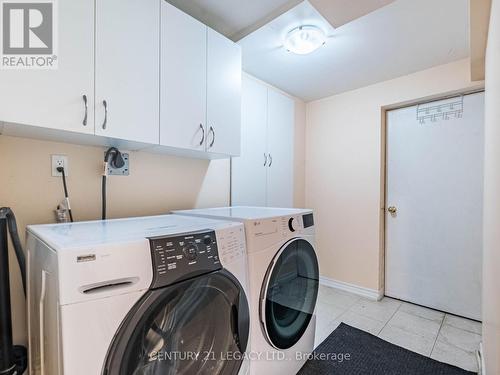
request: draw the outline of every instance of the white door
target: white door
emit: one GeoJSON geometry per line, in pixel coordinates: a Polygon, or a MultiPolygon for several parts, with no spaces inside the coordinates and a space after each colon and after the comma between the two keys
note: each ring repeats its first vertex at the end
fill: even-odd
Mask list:
{"type": "Polygon", "coordinates": [[[207,151],[217,153],[235,156],[240,154],[241,103],[241,47],[213,30],[208,28],[207,63],[207,140],[207,151]]]}
{"type": "Polygon", "coordinates": [[[477,320],[481,319],[482,218],[483,178],[484,120],[484,93],[478,93],[452,99],[390,111],[387,115],[387,188],[386,205],[393,213],[386,211],[386,272],[385,291],[386,295],[477,320]]]}
{"type": "Polygon", "coordinates": [[[267,206],[274,207],[293,207],[293,169],[294,155],[293,151],[294,133],[294,101],[290,98],[280,93],[273,90],[268,90],[268,156],[269,160],[268,164],[267,181],[267,206]]]}
{"type": "Polygon", "coordinates": [[[58,14],[58,64],[58,68],[54,70],[0,70],[0,80],[1,84],[0,97],[0,121],[10,122],[83,133],[94,134],[94,84],[94,1],[90,0],[74,0],[57,2],[58,14]]]}
{"type": "Polygon", "coordinates": [[[267,87],[260,83],[252,79],[244,77],[242,81],[241,151],[241,156],[231,158],[232,173],[231,198],[231,205],[266,206],[267,172],[268,159],[267,152],[267,87]]]}
{"type": "Polygon", "coordinates": [[[107,0],[96,2],[96,75],[95,79],[96,89],[96,134],[109,137],[155,144],[159,144],[159,68],[160,0],[107,0]]]}
{"type": "Polygon", "coordinates": [[[165,1],[162,1],[161,26],[161,47],[160,138],[160,144],[168,146],[205,151],[206,125],[206,91],[207,27],[195,19],[179,10],[165,1]]]}

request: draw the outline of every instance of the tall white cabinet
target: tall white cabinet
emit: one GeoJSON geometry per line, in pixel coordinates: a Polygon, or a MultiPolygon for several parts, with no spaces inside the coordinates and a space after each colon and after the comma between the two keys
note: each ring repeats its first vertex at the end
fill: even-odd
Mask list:
{"type": "Polygon", "coordinates": [[[266,206],[267,202],[267,174],[268,170],[267,163],[267,87],[254,80],[244,77],[242,83],[241,156],[237,157],[231,159],[231,203],[234,205],[245,205],[266,206]]]}
{"type": "Polygon", "coordinates": [[[160,144],[166,146],[229,155],[238,155],[240,151],[241,91],[241,47],[205,25],[162,0],[161,11],[161,67],[160,144]]]}
{"type": "Polygon", "coordinates": [[[268,165],[267,172],[267,205],[273,207],[293,207],[293,173],[294,151],[294,104],[293,100],[282,94],[271,89],[268,89],[267,130],[268,165]]]}
{"type": "Polygon", "coordinates": [[[294,177],[293,173],[294,155],[294,126],[295,110],[294,101],[285,95],[249,77],[244,77],[242,85],[242,102],[241,157],[232,157],[231,170],[231,205],[250,205],[276,207],[293,207],[294,177]]]}

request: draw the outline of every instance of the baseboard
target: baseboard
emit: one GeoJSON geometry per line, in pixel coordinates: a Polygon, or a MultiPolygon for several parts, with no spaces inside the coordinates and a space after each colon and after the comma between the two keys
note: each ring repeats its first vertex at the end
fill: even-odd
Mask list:
{"type": "Polygon", "coordinates": [[[381,291],[364,287],[332,279],[324,276],[320,276],[320,284],[341,290],[358,295],[365,298],[373,300],[380,300],[383,296],[383,291],[381,291]]]}

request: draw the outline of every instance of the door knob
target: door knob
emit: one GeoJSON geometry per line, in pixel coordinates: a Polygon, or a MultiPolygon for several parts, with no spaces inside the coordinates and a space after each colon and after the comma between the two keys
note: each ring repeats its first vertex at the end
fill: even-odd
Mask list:
{"type": "Polygon", "coordinates": [[[387,207],[389,208],[387,209],[389,213],[393,215],[396,214],[397,210],[397,208],[393,206],[389,206],[391,207],[387,207]]]}

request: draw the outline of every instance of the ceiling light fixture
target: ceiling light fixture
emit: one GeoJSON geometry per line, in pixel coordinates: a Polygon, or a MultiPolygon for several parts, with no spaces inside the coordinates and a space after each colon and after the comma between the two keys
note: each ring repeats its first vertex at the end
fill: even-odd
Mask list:
{"type": "Polygon", "coordinates": [[[284,41],[284,46],[287,50],[296,54],[303,55],[311,53],[326,43],[326,36],[322,29],[316,26],[310,25],[304,25],[295,28],[288,32],[284,41]]]}

